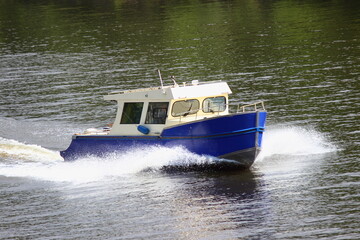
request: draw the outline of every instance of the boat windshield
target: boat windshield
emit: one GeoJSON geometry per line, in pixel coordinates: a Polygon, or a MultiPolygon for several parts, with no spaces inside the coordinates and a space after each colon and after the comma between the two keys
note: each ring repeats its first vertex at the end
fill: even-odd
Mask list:
{"type": "Polygon", "coordinates": [[[222,96],[217,96],[219,97],[206,98],[203,102],[203,112],[207,113],[212,112],[220,112],[225,111],[226,107],[226,98],[222,96]]]}
{"type": "Polygon", "coordinates": [[[172,109],[172,113],[171,113],[173,117],[186,116],[188,115],[197,113],[199,109],[200,104],[198,100],[196,99],[192,99],[188,100],[176,101],[173,105],[172,109]]]}

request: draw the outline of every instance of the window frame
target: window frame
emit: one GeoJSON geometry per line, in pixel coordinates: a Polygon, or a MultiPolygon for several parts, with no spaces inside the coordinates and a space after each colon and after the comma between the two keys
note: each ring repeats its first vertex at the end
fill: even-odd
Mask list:
{"type": "Polygon", "coordinates": [[[144,106],[144,102],[124,102],[121,115],[120,124],[140,124],[141,119],[144,106]],[[137,111],[135,112],[124,113],[128,110],[127,107],[125,106],[130,106],[130,104],[141,104],[141,107],[138,107],[138,109],[132,108],[134,109],[129,109],[130,110],[137,111]],[[136,114],[134,120],[133,120],[130,118],[135,116],[129,116],[130,113],[131,115],[136,114]],[[129,121],[126,120],[131,120],[129,121]]]}
{"type": "MultiPolygon", "coordinates": [[[[223,112],[226,111],[227,98],[224,96],[214,96],[216,97],[211,97],[205,98],[202,102],[202,110],[205,114],[206,113],[223,112]],[[216,108],[220,109],[224,109],[222,110],[214,110],[210,108],[213,108],[209,106],[207,107],[204,106],[206,101],[206,100],[210,99],[214,99],[217,98],[223,98],[224,100],[224,102],[220,104],[224,104],[222,105],[216,106],[216,108]],[[205,107],[206,108],[210,109],[207,111],[205,111],[205,107]],[[221,107],[224,106],[223,108],[221,107]]],[[[212,103],[211,101],[210,104],[212,103]]]]}
{"type": "MultiPolygon", "coordinates": [[[[145,124],[165,124],[167,119],[169,107],[169,102],[148,102],[147,110],[146,113],[145,124]],[[155,111],[155,110],[159,110],[161,109],[165,109],[165,114],[162,116],[158,117],[154,117],[155,111]],[[157,104],[166,104],[166,108],[162,107],[153,107],[151,110],[152,105],[156,105],[157,104]],[[158,122],[156,120],[162,120],[158,122]],[[148,115],[151,114],[152,116],[148,115]],[[153,121],[150,121],[151,120],[153,121]]],[[[163,114],[162,112],[161,114],[163,114]]]]}
{"type": "Polygon", "coordinates": [[[200,102],[199,100],[194,98],[195,99],[188,99],[175,101],[172,105],[171,111],[171,115],[174,117],[182,117],[194,114],[198,114],[197,113],[200,109],[200,102]],[[181,112],[177,113],[174,113],[175,104],[178,104],[182,102],[188,102],[191,101],[197,102],[197,104],[198,108],[194,110],[197,110],[193,112],[189,112],[192,108],[192,103],[188,111],[181,112]]]}

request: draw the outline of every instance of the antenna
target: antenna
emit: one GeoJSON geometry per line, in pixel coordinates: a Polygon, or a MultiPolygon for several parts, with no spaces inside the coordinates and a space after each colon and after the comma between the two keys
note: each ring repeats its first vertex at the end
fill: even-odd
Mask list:
{"type": "Polygon", "coordinates": [[[160,70],[158,68],[157,70],[160,80],[162,90],[163,88],[163,81],[160,70]]]}
{"type": "Polygon", "coordinates": [[[178,87],[178,85],[175,80],[175,76],[171,75],[173,76],[170,76],[170,77],[172,80],[174,84],[174,87],[178,87]]]}

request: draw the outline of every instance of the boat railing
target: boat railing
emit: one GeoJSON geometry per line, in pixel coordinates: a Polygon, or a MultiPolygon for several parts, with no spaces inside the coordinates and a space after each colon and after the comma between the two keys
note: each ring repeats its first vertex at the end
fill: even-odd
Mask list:
{"type": "Polygon", "coordinates": [[[263,111],[267,110],[265,108],[264,102],[262,101],[258,101],[260,102],[256,102],[248,104],[243,105],[239,104],[231,104],[231,106],[235,106],[236,110],[235,109],[236,113],[237,113],[253,111],[263,110],[263,111]]]}

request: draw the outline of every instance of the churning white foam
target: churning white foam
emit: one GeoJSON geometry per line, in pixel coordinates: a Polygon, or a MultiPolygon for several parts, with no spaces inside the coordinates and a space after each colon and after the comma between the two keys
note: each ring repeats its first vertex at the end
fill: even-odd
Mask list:
{"type": "MultiPolygon", "coordinates": [[[[109,177],[133,175],[133,174],[148,170],[155,171],[160,169],[165,166],[180,166],[184,167],[192,165],[209,164],[222,160],[207,156],[202,156],[192,153],[181,147],[170,148],[154,146],[143,149],[131,149],[124,153],[113,153],[101,158],[92,156],[87,156],[72,162],[58,161],[58,157],[53,155],[52,161],[26,161],[9,164],[10,162],[0,163],[0,175],[11,177],[27,177],[50,181],[63,182],[72,182],[76,183],[96,181],[109,177]]],[[[48,156],[47,150],[40,147],[35,147],[31,145],[25,145],[30,147],[34,150],[33,154],[37,155],[40,160],[48,156]],[[44,152],[38,151],[40,148],[44,152]]],[[[22,155],[22,150],[18,153],[22,155]]]]}
{"type": "MultiPolygon", "coordinates": [[[[105,157],[101,157],[88,156],[73,162],[64,162],[58,153],[36,145],[30,145],[11,140],[0,138],[0,175],[11,177],[29,177],[48,181],[63,182],[87,182],[96,181],[112,177],[132,175],[147,170],[156,171],[166,166],[185,167],[193,165],[203,165],[217,163],[225,160],[207,156],[203,156],[192,153],[181,147],[176,147],[170,148],[155,146],[139,149],[130,149],[124,153],[110,154],[105,157]]],[[[264,134],[262,151],[257,160],[259,162],[267,158],[280,155],[291,156],[322,154],[337,151],[336,147],[328,139],[325,135],[312,129],[308,129],[300,127],[270,127],[264,134]]]]}
{"type": "Polygon", "coordinates": [[[258,161],[262,160],[265,158],[277,155],[298,156],[305,155],[324,154],[338,151],[337,147],[332,143],[324,133],[319,132],[312,128],[307,128],[295,126],[289,127],[276,127],[270,128],[265,131],[263,138],[262,146],[262,150],[257,160],[258,161]]]}
{"type": "Polygon", "coordinates": [[[0,158],[13,159],[13,160],[30,161],[58,161],[62,160],[61,156],[60,156],[59,152],[52,151],[37,145],[30,144],[26,144],[13,140],[0,137],[0,158]]]}

